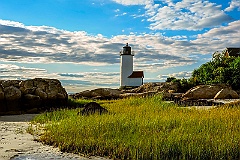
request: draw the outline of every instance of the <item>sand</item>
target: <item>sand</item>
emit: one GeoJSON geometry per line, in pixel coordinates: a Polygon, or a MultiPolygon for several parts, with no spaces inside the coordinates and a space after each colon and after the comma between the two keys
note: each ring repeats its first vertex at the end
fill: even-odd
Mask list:
{"type": "Polygon", "coordinates": [[[93,159],[97,160],[101,159],[105,159],[106,158],[98,157],[92,157],[88,158],[80,156],[80,155],[68,153],[64,153],[62,152],[57,148],[51,147],[53,146],[44,145],[40,142],[34,141],[34,136],[30,134],[29,135],[26,131],[29,125],[29,121],[36,115],[32,114],[26,114],[24,115],[1,116],[0,117],[0,160],[7,160],[11,159],[18,160],[39,160],[58,159],[62,159],[69,160],[67,159],[80,160],[78,159],[84,160],[93,159]]]}

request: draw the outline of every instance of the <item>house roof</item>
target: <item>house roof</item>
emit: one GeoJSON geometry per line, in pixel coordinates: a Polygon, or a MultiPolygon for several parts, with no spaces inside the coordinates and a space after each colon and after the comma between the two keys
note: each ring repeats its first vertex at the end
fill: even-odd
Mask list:
{"type": "Polygon", "coordinates": [[[144,78],[144,74],[143,71],[133,71],[131,75],[127,77],[130,78],[144,78]]]}
{"type": "Polygon", "coordinates": [[[237,57],[240,56],[240,48],[227,48],[228,56],[233,56],[237,57]]]}

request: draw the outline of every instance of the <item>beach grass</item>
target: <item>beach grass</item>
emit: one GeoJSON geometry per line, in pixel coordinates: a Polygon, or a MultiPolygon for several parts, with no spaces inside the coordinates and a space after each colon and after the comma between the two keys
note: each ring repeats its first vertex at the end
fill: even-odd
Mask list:
{"type": "Polygon", "coordinates": [[[51,112],[47,112],[36,117],[33,122],[44,124],[46,130],[39,140],[45,143],[58,147],[63,151],[83,154],[87,156],[97,155],[104,156],[115,159],[204,159],[240,159],[240,108],[238,105],[229,107],[219,107],[206,110],[190,109],[178,106],[172,103],[163,102],[160,94],[152,97],[140,98],[133,97],[121,100],[101,101],[96,101],[103,107],[108,109],[109,113],[101,115],[97,114],[87,116],[77,115],[81,109],[63,109],[51,112]]]}

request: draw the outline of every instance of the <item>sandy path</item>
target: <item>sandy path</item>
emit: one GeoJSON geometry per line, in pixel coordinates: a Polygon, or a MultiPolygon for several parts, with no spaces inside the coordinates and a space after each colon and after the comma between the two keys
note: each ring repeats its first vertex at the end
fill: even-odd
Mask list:
{"type": "MultiPolygon", "coordinates": [[[[32,160],[37,160],[60,159],[67,159],[86,160],[89,158],[82,157],[78,155],[75,154],[65,153],[60,152],[58,148],[53,148],[52,146],[44,145],[41,143],[34,141],[34,137],[26,132],[26,130],[28,127],[29,123],[28,122],[36,115],[30,114],[26,114],[24,115],[4,116],[0,116],[0,160],[7,160],[11,159],[20,160],[27,160],[25,159],[32,160]]],[[[103,159],[105,158],[97,157],[91,157],[90,159],[103,159]]]]}

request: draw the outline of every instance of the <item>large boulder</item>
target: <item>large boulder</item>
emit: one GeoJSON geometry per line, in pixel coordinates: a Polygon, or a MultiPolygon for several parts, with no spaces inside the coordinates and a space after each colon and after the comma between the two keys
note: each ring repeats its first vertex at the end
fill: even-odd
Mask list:
{"type": "Polygon", "coordinates": [[[113,98],[118,98],[121,93],[120,91],[116,89],[104,88],[99,88],[94,90],[95,95],[103,97],[112,99],[113,98]]]}
{"type": "Polygon", "coordinates": [[[138,93],[155,92],[169,92],[170,89],[173,92],[177,92],[179,90],[179,86],[178,83],[172,82],[152,82],[150,83],[146,83],[136,88],[129,90],[125,90],[122,92],[129,93],[138,93]]]}
{"type": "Polygon", "coordinates": [[[4,100],[5,96],[4,95],[4,91],[1,85],[0,86],[0,100],[4,100]]]}
{"type": "Polygon", "coordinates": [[[35,91],[36,87],[34,85],[34,80],[30,79],[31,80],[21,81],[20,84],[20,89],[23,94],[33,94],[35,91]]]}
{"type": "Polygon", "coordinates": [[[15,101],[20,99],[22,95],[21,91],[17,88],[13,86],[9,86],[9,87],[4,88],[4,92],[5,98],[7,101],[15,101]]]}
{"type": "Polygon", "coordinates": [[[97,99],[114,99],[119,98],[119,97],[121,93],[122,92],[117,89],[103,88],[97,88],[99,89],[90,90],[90,91],[88,90],[77,93],[73,95],[70,96],[74,98],[75,99],[82,98],[86,98],[90,99],[88,98],[97,99]]]}
{"type": "Polygon", "coordinates": [[[46,100],[48,97],[47,93],[43,90],[41,88],[37,88],[35,91],[35,95],[40,97],[42,100],[46,100]]]}
{"type": "Polygon", "coordinates": [[[48,79],[36,78],[34,80],[34,86],[35,86],[40,89],[44,91],[46,91],[46,90],[48,86],[48,82],[46,80],[48,79]]]}
{"type": "Polygon", "coordinates": [[[6,112],[6,108],[5,99],[4,91],[1,85],[1,81],[0,83],[0,112],[6,112]]]}
{"type": "Polygon", "coordinates": [[[17,88],[19,88],[20,84],[21,81],[19,80],[3,80],[5,81],[1,81],[2,87],[4,88],[8,87],[13,86],[17,88]]]}
{"type": "Polygon", "coordinates": [[[0,80],[0,114],[4,114],[5,112],[20,111],[20,112],[35,108],[36,110],[36,107],[40,107],[44,109],[48,109],[53,107],[57,107],[66,106],[68,98],[68,95],[66,91],[61,84],[60,80],[55,79],[51,79],[35,78],[36,79],[22,80],[0,80]]]}
{"type": "Polygon", "coordinates": [[[174,93],[178,91],[179,89],[179,84],[174,82],[153,82],[151,83],[147,83],[140,86],[136,88],[130,89],[122,89],[124,90],[105,88],[100,88],[92,90],[87,90],[71,95],[70,96],[75,99],[83,98],[92,99],[113,99],[124,98],[133,96],[138,97],[142,97],[151,96],[155,94],[162,93],[170,93],[168,92],[174,93]]]}
{"type": "Polygon", "coordinates": [[[185,100],[189,100],[206,99],[213,99],[218,92],[224,88],[225,88],[229,87],[225,85],[200,85],[195,87],[194,87],[187,91],[186,93],[182,95],[182,99],[185,100]]]}
{"type": "Polygon", "coordinates": [[[47,85],[46,86],[46,91],[48,98],[48,99],[52,100],[50,99],[66,99],[68,96],[65,89],[62,86],[60,81],[56,79],[48,79],[45,81],[49,84],[47,85]]]}
{"type": "Polygon", "coordinates": [[[16,112],[20,111],[20,106],[21,106],[20,102],[21,102],[20,100],[22,95],[20,90],[17,88],[13,86],[10,86],[3,89],[4,90],[6,109],[8,111],[16,111],[16,112]]]}
{"type": "Polygon", "coordinates": [[[238,93],[230,88],[223,88],[225,89],[221,89],[215,96],[214,99],[239,99],[239,97],[238,93]]]}
{"type": "Polygon", "coordinates": [[[23,105],[25,110],[28,110],[42,106],[41,105],[41,98],[39,96],[30,94],[27,94],[23,96],[22,101],[22,105],[23,105]]]}

